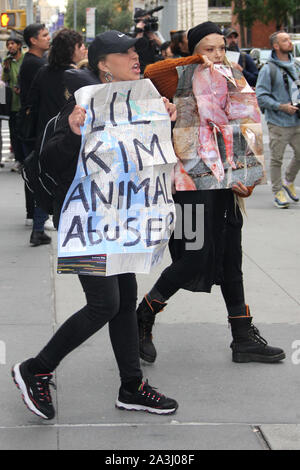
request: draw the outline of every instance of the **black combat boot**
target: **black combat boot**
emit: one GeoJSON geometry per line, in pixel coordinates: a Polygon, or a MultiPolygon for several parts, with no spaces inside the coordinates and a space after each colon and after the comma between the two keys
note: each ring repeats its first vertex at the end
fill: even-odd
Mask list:
{"type": "MultiPolygon", "coordinates": [[[[282,349],[269,346],[266,340],[262,338],[259,331],[252,323],[252,317],[250,316],[232,317],[228,317],[232,332],[233,340],[230,346],[232,350],[232,358],[233,362],[241,363],[252,362],[274,363],[282,360],[286,357],[284,352],[282,349]]],[[[246,312],[249,312],[248,307],[246,312]]]]}
{"type": "Polygon", "coordinates": [[[162,311],[167,304],[154,299],[150,301],[146,294],[144,298],[139,305],[137,311],[137,317],[139,333],[139,340],[140,358],[148,362],[152,363],[155,361],[157,353],[155,347],[153,343],[152,330],[155,320],[155,316],[158,312],[162,311]]]}

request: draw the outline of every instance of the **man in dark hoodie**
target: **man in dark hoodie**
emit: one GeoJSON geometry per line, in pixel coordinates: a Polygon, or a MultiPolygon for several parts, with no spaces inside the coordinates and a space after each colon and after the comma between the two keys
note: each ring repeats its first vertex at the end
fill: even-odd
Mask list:
{"type": "Polygon", "coordinates": [[[265,117],[268,124],[269,132],[271,156],[270,169],[270,174],[272,186],[272,190],[274,194],[274,204],[279,208],[288,208],[289,204],[286,194],[292,201],[297,202],[299,201],[294,184],[295,179],[300,168],[300,111],[296,104],[300,97],[299,89],[296,82],[299,78],[299,70],[296,66],[293,58],[291,54],[293,47],[289,34],[283,31],[279,31],[271,35],[270,40],[272,49],[272,53],[268,62],[260,71],[256,87],[256,93],[259,104],[265,111],[265,117]],[[294,149],[294,155],[285,171],[285,178],[282,183],[281,170],[285,148],[288,144],[294,149]]]}

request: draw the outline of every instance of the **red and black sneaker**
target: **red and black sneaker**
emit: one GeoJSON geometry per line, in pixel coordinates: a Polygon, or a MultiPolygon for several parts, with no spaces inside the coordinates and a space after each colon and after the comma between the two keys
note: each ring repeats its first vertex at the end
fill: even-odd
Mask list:
{"type": "Polygon", "coordinates": [[[121,386],[119,391],[119,395],[116,403],[116,407],[120,409],[142,411],[147,411],[151,413],[160,414],[170,414],[175,413],[178,407],[178,403],[173,399],[169,398],[158,392],[154,388],[149,385],[147,380],[146,382],[142,382],[137,391],[132,394],[121,386]]]}
{"type": "Polygon", "coordinates": [[[28,409],[40,417],[47,420],[53,419],[55,415],[55,411],[52,402],[49,385],[52,385],[55,389],[55,384],[51,381],[52,377],[52,374],[40,374],[34,375],[29,372],[25,360],[25,362],[14,365],[12,369],[12,376],[15,383],[20,390],[21,391],[23,400],[28,409]]]}

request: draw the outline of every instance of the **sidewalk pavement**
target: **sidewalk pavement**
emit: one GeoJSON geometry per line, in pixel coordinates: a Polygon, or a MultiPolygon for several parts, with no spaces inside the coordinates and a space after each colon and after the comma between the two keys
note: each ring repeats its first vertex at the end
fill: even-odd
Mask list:
{"type": "MultiPolygon", "coordinates": [[[[142,364],[144,372],[150,383],[179,401],[179,408],[176,414],[169,417],[117,410],[114,405],[119,386],[118,373],[109,340],[107,328],[103,329],[65,359],[55,374],[57,389],[53,394],[57,415],[53,421],[42,421],[26,409],[10,376],[10,365],[36,354],[61,323],[85,303],[77,276],[55,274],[56,250],[54,233],[52,246],[29,247],[30,230],[24,226],[24,196],[23,183],[19,175],[11,173],[8,164],[0,173],[1,242],[0,249],[0,449],[27,449],[182,450],[231,450],[300,449],[299,373],[300,367],[300,293],[299,285],[300,261],[299,231],[300,227],[300,204],[292,204],[287,211],[274,208],[270,185],[258,186],[248,201],[243,234],[246,299],[250,306],[255,323],[271,345],[283,347],[286,352],[286,360],[278,364],[236,364],[231,361],[230,334],[227,324],[225,307],[218,287],[213,288],[212,295],[181,291],[169,301],[168,306],[157,319],[154,335],[158,351],[157,362],[152,365],[142,364]]],[[[138,275],[139,299],[150,287],[170,258],[166,255],[163,264],[150,275],[138,275]]],[[[300,174],[295,182],[300,192],[300,174]]],[[[285,163],[291,153],[287,151],[285,163]]]]}

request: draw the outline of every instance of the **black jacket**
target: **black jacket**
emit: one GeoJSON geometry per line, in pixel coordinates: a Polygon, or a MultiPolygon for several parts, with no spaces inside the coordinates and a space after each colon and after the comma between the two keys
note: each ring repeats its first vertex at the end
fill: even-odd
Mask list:
{"type": "Polygon", "coordinates": [[[63,108],[67,101],[66,95],[65,94],[66,88],[64,84],[64,72],[70,67],[52,68],[48,65],[43,65],[38,71],[33,81],[26,99],[26,106],[31,106],[37,113],[37,137],[43,132],[48,120],[57,115],[59,111],[63,108]]]}
{"type": "Polygon", "coordinates": [[[68,118],[74,108],[76,103],[74,98],[71,98],[61,112],[61,116],[58,122],[56,130],[54,134],[46,144],[40,156],[41,164],[46,168],[48,173],[53,176],[58,183],[54,201],[53,211],[53,221],[56,228],[58,227],[60,213],[62,205],[70,185],[74,178],[76,171],[81,142],[81,137],[72,132],[69,125],[68,118]]]}
{"type": "MultiPolygon", "coordinates": [[[[75,98],[72,95],[61,111],[59,120],[54,134],[49,140],[44,147],[40,157],[42,165],[44,164],[48,171],[58,181],[58,186],[55,197],[53,218],[54,226],[58,228],[59,219],[62,206],[68,190],[75,176],[81,144],[81,136],[75,134],[71,131],[68,120],[69,116],[72,112],[76,104],[75,98]]],[[[100,81],[93,72],[82,70],[73,70],[66,70],[64,77],[65,83],[69,91],[73,93],[78,89],[84,86],[94,84],[99,84],[100,81]]]]}
{"type": "Polygon", "coordinates": [[[21,106],[25,106],[27,97],[29,91],[34,78],[40,67],[41,67],[48,62],[45,58],[41,58],[29,52],[27,52],[24,57],[23,61],[20,68],[19,77],[20,92],[21,106]]]}
{"type": "Polygon", "coordinates": [[[74,94],[76,90],[84,86],[91,85],[100,84],[99,78],[94,72],[88,69],[71,69],[64,72],[64,82],[67,89],[70,95],[74,94]]]}
{"type": "Polygon", "coordinates": [[[243,52],[240,52],[239,64],[243,69],[243,74],[250,86],[255,87],[258,76],[258,70],[251,56],[250,55],[243,52]]]}

